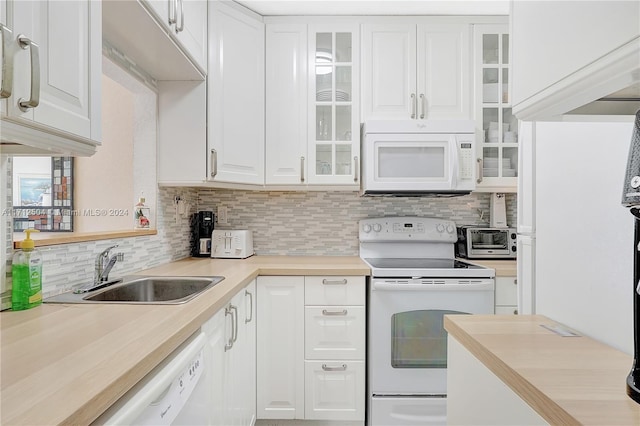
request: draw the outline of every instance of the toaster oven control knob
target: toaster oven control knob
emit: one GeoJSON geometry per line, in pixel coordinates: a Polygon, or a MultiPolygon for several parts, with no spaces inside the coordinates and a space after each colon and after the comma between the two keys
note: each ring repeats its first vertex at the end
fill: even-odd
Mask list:
{"type": "Polygon", "coordinates": [[[366,224],[364,225],[363,226],[363,230],[366,234],[367,233],[371,232],[372,227],[370,226],[372,225],[366,224]]]}
{"type": "Polygon", "coordinates": [[[380,232],[381,230],[381,225],[377,223],[373,225],[373,228],[374,232],[380,232]]]}
{"type": "Polygon", "coordinates": [[[454,233],[455,229],[450,223],[446,228],[448,233],[454,233]]]}
{"type": "Polygon", "coordinates": [[[440,224],[437,224],[436,227],[437,232],[441,233],[444,232],[445,228],[444,225],[440,224]]]}

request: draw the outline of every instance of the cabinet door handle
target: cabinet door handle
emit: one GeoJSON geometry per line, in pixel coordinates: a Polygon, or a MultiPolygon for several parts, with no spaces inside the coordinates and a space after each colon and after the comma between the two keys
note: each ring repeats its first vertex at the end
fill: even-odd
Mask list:
{"type": "Polygon", "coordinates": [[[422,111],[420,115],[420,119],[424,119],[425,118],[426,106],[426,98],[424,94],[420,94],[420,98],[421,102],[422,111]]]}
{"type": "Polygon", "coordinates": [[[346,285],[347,283],[347,279],[337,280],[333,280],[323,279],[322,282],[323,285],[346,285]]]}
{"type": "Polygon", "coordinates": [[[305,176],[304,178],[305,172],[304,168],[305,162],[305,157],[303,156],[301,157],[300,158],[300,181],[303,182],[305,181],[305,176]]]}
{"type": "Polygon", "coordinates": [[[250,315],[248,319],[247,319],[245,315],[245,324],[249,323],[252,321],[253,317],[253,294],[250,292],[246,290],[245,291],[245,297],[248,295],[250,299],[250,306],[249,311],[250,315]]]}
{"type": "Polygon", "coordinates": [[[12,32],[9,28],[2,24],[0,24],[0,31],[2,38],[2,80],[0,86],[0,98],[7,98],[11,96],[13,80],[13,55],[9,51],[11,47],[12,36],[12,32]]]}
{"type": "Polygon", "coordinates": [[[358,156],[354,156],[354,182],[356,182],[356,184],[359,180],[359,161],[358,156]]]}
{"type": "Polygon", "coordinates": [[[234,329],[232,339],[232,347],[235,342],[236,342],[238,335],[238,309],[235,305],[230,305],[230,309],[234,311],[234,329]]]}
{"type": "Polygon", "coordinates": [[[411,115],[411,119],[415,119],[416,117],[416,97],[414,93],[411,93],[411,108],[412,106],[411,115]]]}
{"type": "Polygon", "coordinates": [[[338,311],[331,311],[324,309],[322,311],[322,315],[325,316],[346,316],[348,313],[349,312],[345,309],[338,311]]]}
{"type": "Polygon", "coordinates": [[[477,161],[477,172],[478,170],[477,177],[477,183],[481,183],[483,180],[483,160],[482,158],[478,158],[477,161]]]}
{"type": "Polygon", "coordinates": [[[217,166],[217,152],[215,149],[211,149],[211,154],[210,152],[211,158],[211,167],[212,169],[211,174],[211,178],[215,178],[217,174],[218,171],[217,166]]]}
{"type": "Polygon", "coordinates": [[[331,371],[329,372],[336,371],[346,371],[347,369],[347,365],[345,364],[340,365],[342,366],[333,367],[329,366],[326,364],[322,364],[322,369],[325,371],[331,371]]]}
{"type": "Polygon", "coordinates": [[[517,279],[514,279],[514,285],[516,285],[517,287],[518,282],[517,284],[517,279]]]}
{"type": "Polygon", "coordinates": [[[234,325],[235,321],[234,320],[234,316],[232,310],[232,305],[229,305],[229,306],[225,308],[225,317],[227,316],[231,316],[231,335],[227,343],[224,348],[225,352],[229,350],[233,347],[234,339],[235,331],[234,333],[235,328],[234,325]]]}
{"type": "Polygon", "coordinates": [[[176,23],[177,21],[177,0],[169,0],[168,3],[168,22],[169,26],[176,23]]]}
{"type": "Polygon", "coordinates": [[[23,112],[27,112],[28,109],[37,107],[39,105],[40,89],[40,74],[39,51],[39,46],[34,42],[22,34],[17,37],[20,47],[25,50],[29,48],[30,49],[31,69],[31,88],[30,99],[25,100],[21,97],[18,101],[18,106],[23,112]]]}
{"type": "MultiPolygon", "coordinates": [[[[180,26],[178,26],[176,22],[176,34],[183,31],[184,29],[184,0],[177,0],[175,1],[180,3],[180,26]]],[[[177,15],[176,17],[176,21],[177,21],[177,15]]]]}

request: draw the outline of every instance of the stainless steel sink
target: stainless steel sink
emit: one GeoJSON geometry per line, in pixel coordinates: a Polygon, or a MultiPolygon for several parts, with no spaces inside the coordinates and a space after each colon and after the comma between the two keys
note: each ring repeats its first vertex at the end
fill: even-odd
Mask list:
{"type": "Polygon", "coordinates": [[[202,292],[214,286],[223,280],[223,276],[216,276],[198,277],[194,276],[186,277],[168,276],[132,276],[124,278],[122,282],[84,294],[77,294],[69,292],[43,300],[47,303],[118,303],[141,304],[178,304],[187,302],[202,292]]]}

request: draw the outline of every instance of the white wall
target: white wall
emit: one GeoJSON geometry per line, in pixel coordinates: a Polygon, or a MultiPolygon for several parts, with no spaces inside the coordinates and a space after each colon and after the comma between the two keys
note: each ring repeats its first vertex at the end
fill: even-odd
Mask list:
{"type": "Polygon", "coordinates": [[[633,241],[633,220],[629,211],[621,206],[622,188],[633,123],[538,123],[536,142],[536,295],[537,301],[536,312],[568,325],[585,334],[628,353],[632,353],[633,337],[632,313],[633,295],[632,269],[633,241]]]}

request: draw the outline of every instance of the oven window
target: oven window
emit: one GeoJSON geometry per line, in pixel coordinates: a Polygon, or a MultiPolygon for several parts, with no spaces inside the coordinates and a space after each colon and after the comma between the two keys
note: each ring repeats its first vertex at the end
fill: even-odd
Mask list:
{"type": "Polygon", "coordinates": [[[467,314],[462,312],[447,310],[418,310],[394,314],[391,319],[391,363],[393,368],[447,368],[447,333],[444,327],[444,315],[453,314],[467,314]]]}

